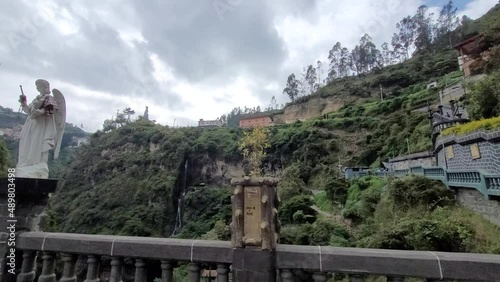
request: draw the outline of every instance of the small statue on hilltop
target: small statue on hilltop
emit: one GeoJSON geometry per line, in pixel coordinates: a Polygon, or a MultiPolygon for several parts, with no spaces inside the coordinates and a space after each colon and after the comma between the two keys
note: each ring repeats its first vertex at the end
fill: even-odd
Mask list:
{"type": "Polygon", "coordinates": [[[54,159],[58,158],[65,126],[66,122],[66,108],[65,99],[62,93],[58,89],[53,89],[51,94],[49,81],[38,79],[35,83],[36,88],[39,93],[28,106],[27,99],[23,92],[21,86],[21,93],[19,101],[23,110],[28,115],[21,132],[20,139],[18,161],[15,173],[16,177],[47,179],[49,174],[47,163],[48,161],[49,150],[54,150],[54,159]]]}
{"type": "Polygon", "coordinates": [[[147,105],[143,116],[143,118],[147,121],[149,121],[149,114],[148,107],[147,105]]]}

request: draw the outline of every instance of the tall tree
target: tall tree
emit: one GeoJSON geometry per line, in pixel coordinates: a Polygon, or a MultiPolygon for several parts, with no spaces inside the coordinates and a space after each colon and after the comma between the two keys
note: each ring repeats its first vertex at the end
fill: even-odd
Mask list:
{"type": "Polygon", "coordinates": [[[381,46],[381,61],[383,66],[387,66],[392,64],[392,52],[389,48],[389,44],[386,42],[384,42],[381,46]]]}
{"type": "Polygon", "coordinates": [[[306,73],[306,77],[305,77],[307,85],[308,85],[309,94],[313,94],[317,89],[317,76],[316,69],[313,65],[309,65],[307,68],[306,73]]]}
{"type": "Polygon", "coordinates": [[[342,46],[340,42],[337,42],[332,48],[329,52],[329,54],[328,58],[330,62],[329,66],[330,68],[328,74],[327,81],[329,82],[336,78],[340,75],[340,66],[341,58],[342,46]]]}
{"type": "Polygon", "coordinates": [[[392,43],[394,50],[400,53],[400,54],[404,54],[404,58],[407,59],[409,58],[409,50],[414,42],[415,32],[416,27],[415,25],[414,18],[407,16],[400,21],[396,26],[398,28],[399,32],[393,35],[392,43]]]}
{"type": "Polygon", "coordinates": [[[319,59],[317,62],[317,69],[316,69],[318,80],[317,85],[318,83],[318,87],[322,87],[323,85],[322,79],[323,75],[323,70],[322,66],[323,64],[319,59]]]}
{"type": "Polygon", "coordinates": [[[307,72],[307,68],[309,67],[303,67],[301,75],[298,81],[299,91],[299,96],[303,96],[307,95],[309,90],[308,87],[307,78],[306,80],[307,72]]]}
{"type": "Polygon", "coordinates": [[[433,38],[433,34],[432,32],[433,28],[432,23],[432,19],[433,13],[428,13],[428,7],[425,5],[421,5],[417,10],[416,14],[414,15],[413,20],[415,27],[415,46],[417,51],[426,50],[430,49],[432,42],[433,38]]]}
{"type": "Polygon", "coordinates": [[[123,114],[127,116],[127,122],[130,122],[130,117],[135,114],[135,111],[133,110],[129,107],[128,107],[123,110],[123,114]]]}
{"type": "Polygon", "coordinates": [[[227,115],[226,120],[226,126],[229,127],[238,127],[240,122],[241,116],[243,113],[242,109],[239,107],[235,107],[237,108],[233,108],[233,110],[227,115]]]}
{"type": "Polygon", "coordinates": [[[363,58],[364,72],[368,72],[372,70],[374,67],[378,66],[377,62],[380,55],[380,51],[376,48],[376,45],[372,42],[372,38],[367,34],[366,34],[361,38],[360,43],[360,45],[362,49],[363,58]]]}
{"type": "Polygon", "coordinates": [[[445,5],[444,5],[439,15],[436,36],[439,37],[443,36],[447,36],[449,41],[450,47],[452,47],[451,36],[451,32],[456,28],[457,28],[460,22],[457,16],[457,8],[453,5],[453,1],[451,0],[445,5]]]}
{"type": "Polygon", "coordinates": [[[339,75],[340,77],[344,77],[350,75],[350,71],[352,67],[352,58],[350,53],[348,49],[344,47],[341,51],[341,54],[339,66],[339,75]]]}
{"type": "Polygon", "coordinates": [[[357,74],[359,74],[363,72],[364,66],[364,52],[361,47],[360,45],[356,45],[354,49],[351,52],[351,63],[352,61],[351,67],[352,71],[353,71],[357,74]]]}
{"type": "Polygon", "coordinates": [[[115,120],[116,124],[122,126],[126,124],[127,124],[128,120],[125,116],[126,115],[122,112],[121,114],[118,110],[117,113],[115,120]]]}
{"type": "Polygon", "coordinates": [[[270,102],[269,109],[274,110],[272,109],[277,109],[278,107],[277,102],[275,96],[272,96],[272,98],[270,102]]]}
{"type": "Polygon", "coordinates": [[[470,31],[470,28],[471,24],[473,21],[472,19],[465,15],[461,18],[460,23],[460,39],[463,41],[470,31]]]}
{"type": "Polygon", "coordinates": [[[372,41],[372,38],[366,33],[360,40],[359,45],[356,46],[351,53],[353,69],[358,74],[370,72],[374,67],[378,65],[378,60],[380,56],[380,52],[372,41]]]}
{"type": "Polygon", "coordinates": [[[291,101],[293,102],[298,97],[299,93],[299,81],[296,79],[295,74],[292,73],[292,74],[288,76],[287,83],[286,87],[284,88],[283,93],[287,94],[291,101]]]}

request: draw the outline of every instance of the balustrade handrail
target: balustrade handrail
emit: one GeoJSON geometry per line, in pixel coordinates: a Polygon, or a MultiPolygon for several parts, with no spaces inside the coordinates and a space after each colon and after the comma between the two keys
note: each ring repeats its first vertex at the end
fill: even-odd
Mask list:
{"type": "MultiPolygon", "coordinates": [[[[500,277],[500,255],[415,251],[351,248],[342,248],[322,246],[307,246],[285,245],[277,245],[276,254],[276,268],[285,270],[296,269],[325,273],[330,272],[337,272],[356,275],[384,275],[390,277],[422,277],[433,279],[458,279],[492,281],[500,277]]],[[[29,251],[41,251],[53,253],[76,254],[166,260],[232,264],[233,250],[230,242],[222,241],[194,240],[121,236],[75,234],[61,233],[27,232],[19,235],[17,243],[18,249],[29,251]]]]}
{"type": "Polygon", "coordinates": [[[232,263],[232,250],[231,243],[226,241],[192,240],[126,236],[94,235],[62,233],[26,232],[20,234],[16,243],[18,249],[24,250],[54,252],[90,255],[97,255],[115,257],[124,257],[154,259],[165,259],[181,261],[189,261],[219,263],[232,263]]]}
{"type": "Polygon", "coordinates": [[[317,272],[335,272],[365,275],[384,275],[390,277],[424,277],[430,279],[452,279],[467,280],[498,281],[500,274],[500,255],[457,253],[431,252],[427,251],[409,251],[374,249],[345,248],[310,246],[279,245],[277,251],[276,267],[282,269],[304,269],[317,272]]]}

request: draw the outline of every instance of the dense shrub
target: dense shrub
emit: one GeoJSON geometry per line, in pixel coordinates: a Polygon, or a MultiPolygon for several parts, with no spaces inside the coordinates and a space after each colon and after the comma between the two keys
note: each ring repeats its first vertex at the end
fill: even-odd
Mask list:
{"type": "Polygon", "coordinates": [[[281,203],[279,211],[279,218],[282,224],[303,223],[304,221],[313,222],[315,221],[317,212],[310,207],[313,205],[313,199],[309,196],[296,196],[285,201],[281,203]],[[296,213],[301,210],[304,218],[297,218],[296,213]],[[294,222],[294,214],[299,221],[300,222],[294,222]]]}
{"type": "Polygon", "coordinates": [[[490,130],[500,128],[500,117],[494,117],[496,118],[483,119],[452,127],[444,130],[441,134],[443,136],[452,135],[450,134],[462,135],[470,133],[482,129],[486,130],[490,130]]]}
{"type": "Polygon", "coordinates": [[[432,210],[437,207],[449,205],[454,203],[454,197],[452,191],[446,188],[441,182],[429,179],[421,176],[411,176],[404,179],[397,179],[390,183],[388,191],[389,192],[389,196],[394,203],[400,210],[405,211],[413,207],[420,206],[426,207],[428,210],[432,210]]]}
{"type": "Polygon", "coordinates": [[[467,107],[470,115],[472,119],[478,120],[484,118],[488,118],[495,117],[500,115],[500,71],[496,71],[484,79],[477,82],[471,86],[471,90],[467,97],[466,101],[468,105],[467,107]]]}

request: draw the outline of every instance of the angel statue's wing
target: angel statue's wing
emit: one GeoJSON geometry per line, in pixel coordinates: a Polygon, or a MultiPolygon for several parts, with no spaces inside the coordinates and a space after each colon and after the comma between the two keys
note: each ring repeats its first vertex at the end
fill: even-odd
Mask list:
{"type": "Polygon", "coordinates": [[[54,114],[54,118],[57,134],[56,133],[55,144],[54,159],[57,159],[60,151],[63,136],[66,123],[66,108],[65,99],[62,93],[57,89],[52,89],[52,93],[57,104],[57,108],[54,114]]]}

